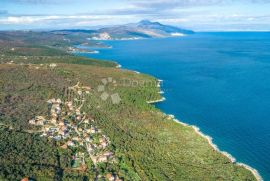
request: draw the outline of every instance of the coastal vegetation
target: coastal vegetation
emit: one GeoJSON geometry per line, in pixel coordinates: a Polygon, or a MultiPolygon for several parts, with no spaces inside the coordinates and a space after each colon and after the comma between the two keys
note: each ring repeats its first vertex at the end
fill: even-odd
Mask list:
{"type": "MultiPolygon", "coordinates": [[[[102,180],[110,180],[113,175],[115,180],[199,180],[257,180],[252,172],[244,167],[231,162],[231,160],[210,146],[208,140],[197,134],[192,127],[177,123],[169,116],[163,113],[152,105],[146,102],[161,99],[159,92],[158,80],[148,75],[135,73],[131,71],[116,68],[116,62],[103,61],[74,56],[68,53],[66,48],[72,44],[85,43],[79,38],[75,38],[70,42],[65,42],[66,36],[53,33],[44,33],[22,32],[5,32],[0,37],[0,47],[1,51],[0,60],[0,135],[0,180],[20,180],[24,178],[31,178],[35,180],[76,180],[80,181],[97,179],[102,180]],[[95,163],[84,147],[63,146],[67,140],[57,139],[53,136],[41,136],[40,127],[28,122],[41,115],[47,118],[51,109],[46,101],[56,98],[65,101],[69,98],[66,90],[79,82],[83,86],[90,87],[91,91],[85,96],[84,103],[78,112],[86,114],[94,120],[91,124],[102,132],[110,141],[106,148],[114,154],[115,162],[109,162],[95,163]],[[105,91],[110,96],[116,93],[120,96],[121,101],[115,104],[111,98],[103,99],[102,95],[105,91]],[[105,85],[105,90],[99,91],[100,85],[105,85]],[[104,79],[109,80],[114,83],[104,83],[104,79]],[[30,44],[35,39],[35,45],[30,44]],[[46,38],[51,36],[55,38],[46,38]]],[[[99,136],[91,135],[94,144],[98,144],[99,136]]],[[[77,137],[75,133],[70,132],[70,138],[77,137]]]]}

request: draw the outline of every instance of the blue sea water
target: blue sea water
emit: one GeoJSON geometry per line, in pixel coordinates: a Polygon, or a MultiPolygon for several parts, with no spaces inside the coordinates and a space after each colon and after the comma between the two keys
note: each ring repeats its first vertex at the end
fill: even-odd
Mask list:
{"type": "Polygon", "coordinates": [[[205,134],[210,135],[221,150],[227,151],[236,157],[237,161],[245,163],[257,169],[265,180],[270,180],[270,33],[257,33],[198,33],[194,35],[178,38],[158,39],[154,39],[130,41],[106,41],[105,43],[110,45],[114,48],[108,49],[99,49],[100,54],[81,54],[85,56],[117,61],[125,68],[134,70],[153,75],[158,78],[164,80],[162,88],[165,92],[166,101],[158,104],[156,106],[168,114],[174,114],[177,118],[186,123],[198,126],[205,134]]]}

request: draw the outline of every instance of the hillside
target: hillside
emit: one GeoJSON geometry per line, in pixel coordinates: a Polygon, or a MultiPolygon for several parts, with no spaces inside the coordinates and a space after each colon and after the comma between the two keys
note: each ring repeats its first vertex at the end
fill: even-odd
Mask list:
{"type": "Polygon", "coordinates": [[[155,38],[176,37],[183,36],[192,34],[195,33],[191,30],[184,29],[168,25],[164,25],[158,22],[152,22],[148,20],[142,20],[141,22],[116,26],[112,26],[95,30],[66,30],[54,31],[54,32],[70,34],[84,34],[84,35],[88,34],[89,38],[93,40],[130,40],[134,39],[151,38],[155,38]]]}
{"type": "Polygon", "coordinates": [[[194,33],[193,31],[189,30],[182,29],[177,27],[166,25],[164,25],[158,22],[152,22],[147,20],[143,20],[139,22],[132,24],[128,24],[120,26],[116,26],[107,28],[103,28],[97,31],[97,39],[130,39],[151,38],[160,38],[178,36],[182,36],[194,33]]]}
{"type": "MultiPolygon", "coordinates": [[[[150,76],[142,74],[137,74],[132,71],[115,68],[116,64],[112,62],[102,61],[74,56],[65,52],[62,48],[49,47],[42,44],[30,46],[24,39],[16,37],[28,37],[27,33],[16,32],[17,36],[14,38],[6,33],[1,45],[0,88],[0,180],[19,180],[25,177],[29,177],[35,180],[71,180],[75,181],[94,180],[155,180],[256,180],[253,174],[242,166],[234,164],[226,157],[212,148],[206,139],[198,135],[191,127],[179,124],[147,102],[153,100],[160,99],[159,90],[156,79],[150,76]],[[122,100],[115,105],[114,99],[104,99],[104,90],[100,89],[100,85],[105,85],[107,94],[111,96],[117,93],[122,100]],[[110,152],[110,158],[97,161],[98,155],[110,152]],[[127,80],[132,81],[133,84],[126,84],[127,80]],[[65,128],[65,132],[60,133],[61,128],[65,128]],[[7,49],[6,44],[11,44],[7,49]],[[32,51],[36,48],[40,51],[32,51]]],[[[46,44],[58,44],[57,40],[47,40],[46,44]]],[[[36,44],[40,42],[37,35],[36,44]]]]}

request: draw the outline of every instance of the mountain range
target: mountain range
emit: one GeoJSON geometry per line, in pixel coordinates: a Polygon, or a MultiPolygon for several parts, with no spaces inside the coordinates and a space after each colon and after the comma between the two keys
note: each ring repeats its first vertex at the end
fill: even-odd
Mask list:
{"type": "Polygon", "coordinates": [[[178,37],[187,35],[195,33],[191,30],[185,29],[169,25],[164,25],[158,22],[152,22],[148,20],[143,20],[137,23],[133,23],[122,25],[113,26],[109,27],[101,28],[97,30],[60,30],[60,32],[69,33],[86,33],[90,36],[89,37],[88,39],[93,40],[122,40],[150,38],[157,38],[174,37],[178,37]]]}

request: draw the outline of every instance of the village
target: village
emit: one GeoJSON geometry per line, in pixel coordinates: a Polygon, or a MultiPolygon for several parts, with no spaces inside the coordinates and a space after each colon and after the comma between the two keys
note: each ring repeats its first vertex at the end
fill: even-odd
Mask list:
{"type": "MultiPolygon", "coordinates": [[[[106,135],[102,134],[102,130],[97,128],[94,124],[95,120],[84,112],[80,111],[85,103],[87,95],[90,94],[91,87],[84,86],[80,86],[80,81],[75,86],[69,87],[66,91],[67,96],[67,100],[63,101],[60,99],[56,99],[54,98],[47,101],[48,105],[48,116],[37,116],[33,119],[29,120],[29,124],[35,126],[38,130],[42,137],[47,137],[55,140],[65,144],[60,146],[65,149],[70,148],[81,148],[73,157],[73,163],[72,167],[75,169],[78,168],[82,168],[86,167],[85,159],[86,153],[90,157],[96,168],[99,163],[114,163],[116,160],[113,152],[109,150],[110,139],[106,135]]],[[[106,175],[106,179],[113,181],[122,181],[116,174],[112,173],[106,175]]],[[[96,181],[104,176],[97,174],[96,181]]]]}

